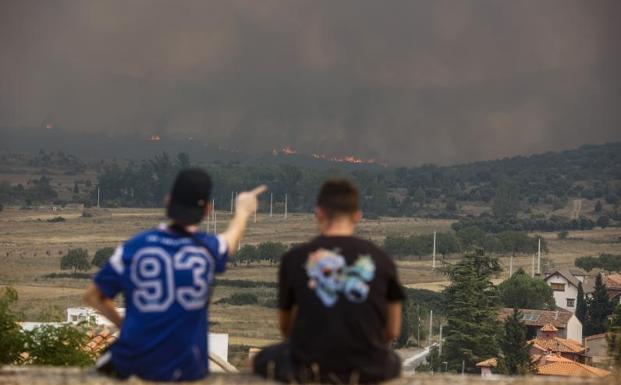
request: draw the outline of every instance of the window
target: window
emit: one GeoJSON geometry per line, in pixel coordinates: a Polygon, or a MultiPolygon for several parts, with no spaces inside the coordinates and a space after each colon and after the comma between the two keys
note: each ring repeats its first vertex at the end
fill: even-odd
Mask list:
{"type": "Polygon", "coordinates": [[[551,283],[551,288],[555,291],[565,291],[565,284],[561,283],[551,283]]]}
{"type": "Polygon", "coordinates": [[[78,317],[76,315],[72,315],[71,318],[73,322],[77,322],[78,321],[78,317]]]}
{"type": "Polygon", "coordinates": [[[571,298],[568,298],[567,301],[567,307],[574,307],[575,305],[575,299],[571,298]]]}

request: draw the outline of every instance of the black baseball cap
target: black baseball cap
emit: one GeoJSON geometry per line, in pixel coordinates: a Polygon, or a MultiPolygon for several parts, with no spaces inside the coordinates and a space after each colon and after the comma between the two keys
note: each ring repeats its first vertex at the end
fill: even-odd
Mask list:
{"type": "Polygon", "coordinates": [[[199,168],[188,168],[180,171],[176,178],[170,193],[170,200],[167,209],[167,215],[170,219],[181,222],[185,224],[196,224],[201,222],[205,214],[205,208],[211,198],[212,182],[208,174],[203,170],[199,168]]]}

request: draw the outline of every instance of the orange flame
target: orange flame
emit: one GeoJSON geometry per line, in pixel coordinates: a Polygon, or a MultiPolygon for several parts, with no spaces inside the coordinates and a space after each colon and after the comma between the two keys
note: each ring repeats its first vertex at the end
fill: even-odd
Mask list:
{"type": "MultiPolygon", "coordinates": [[[[356,164],[376,164],[387,168],[387,164],[378,162],[377,160],[372,158],[368,159],[359,158],[353,155],[335,156],[330,157],[323,154],[316,153],[312,153],[311,156],[312,158],[336,162],[356,164]]],[[[287,146],[278,151],[274,148],[271,153],[275,156],[279,154],[290,155],[297,154],[298,152],[289,146],[287,146]]]]}

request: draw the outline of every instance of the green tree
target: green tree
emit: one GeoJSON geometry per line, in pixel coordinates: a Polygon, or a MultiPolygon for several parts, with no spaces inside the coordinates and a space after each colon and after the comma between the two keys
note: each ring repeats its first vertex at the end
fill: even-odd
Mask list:
{"type": "Polygon", "coordinates": [[[596,276],[596,278],[594,290],[592,295],[588,301],[588,319],[587,324],[584,328],[584,335],[587,336],[593,335],[605,332],[607,329],[608,316],[612,313],[612,304],[608,296],[601,273],[596,276]]]}
{"type": "Polygon", "coordinates": [[[614,309],[612,320],[610,326],[610,334],[607,338],[608,346],[608,351],[610,356],[615,364],[615,367],[619,367],[621,364],[621,304],[617,304],[614,309]]]}
{"type": "Polygon", "coordinates": [[[598,200],[595,205],[594,212],[596,213],[600,213],[602,210],[602,205],[601,201],[598,200]]]}
{"type": "Polygon", "coordinates": [[[101,267],[107,262],[114,252],[114,248],[112,247],[106,247],[96,251],[91,262],[91,265],[102,268],[101,267]]]}
{"type": "Polygon", "coordinates": [[[249,266],[250,263],[258,260],[258,256],[257,247],[253,245],[249,244],[245,244],[238,250],[235,256],[236,261],[240,263],[244,263],[249,266]]]}
{"type": "Polygon", "coordinates": [[[617,304],[614,308],[614,310],[612,316],[610,327],[611,330],[616,330],[617,328],[621,328],[621,304],[617,304]]]}
{"type": "Polygon", "coordinates": [[[18,361],[20,354],[24,351],[25,341],[24,336],[17,322],[17,315],[11,310],[11,306],[17,301],[18,297],[17,291],[13,288],[9,286],[4,289],[0,298],[0,365],[12,364],[18,361]]]}
{"type": "Polygon", "coordinates": [[[26,334],[29,358],[33,364],[38,365],[65,366],[80,366],[82,367],[92,365],[94,361],[95,356],[86,349],[86,345],[89,341],[85,331],[78,327],[71,325],[63,325],[59,327],[48,325],[36,328],[26,334]]]}
{"type": "Polygon", "coordinates": [[[509,308],[526,309],[537,309],[541,310],[554,309],[555,303],[552,289],[543,280],[531,277],[521,268],[509,278],[502,282],[498,287],[501,301],[504,306],[509,308]]]}
{"type": "Polygon", "coordinates": [[[596,222],[596,225],[602,228],[602,229],[608,227],[610,224],[610,219],[607,215],[603,215],[599,217],[596,222]]]}
{"type": "Polygon", "coordinates": [[[492,276],[501,270],[497,259],[486,255],[480,249],[466,254],[462,260],[456,264],[449,266],[446,270],[451,283],[445,290],[447,327],[447,333],[443,360],[447,361],[450,369],[459,371],[464,361],[466,372],[473,373],[477,372],[476,362],[492,357],[497,357],[500,352],[498,338],[500,329],[497,317],[499,306],[499,301],[497,289],[490,280],[492,276]]]}
{"type": "Polygon", "coordinates": [[[260,260],[266,260],[272,263],[277,263],[285,252],[287,251],[287,246],[282,243],[278,242],[263,242],[258,245],[257,250],[258,256],[260,260]]]}
{"type": "Polygon", "coordinates": [[[61,270],[71,270],[72,268],[74,274],[78,271],[88,271],[91,265],[88,260],[88,253],[86,249],[79,248],[77,249],[70,249],[66,255],[61,258],[60,267],[61,270]]]}
{"type": "Polygon", "coordinates": [[[498,365],[499,370],[505,374],[512,375],[523,375],[534,372],[535,368],[530,356],[529,351],[532,345],[527,342],[527,329],[522,320],[523,315],[518,309],[514,309],[513,313],[504,321],[504,332],[500,339],[500,344],[502,355],[499,360],[498,365]]]}
{"type": "Polygon", "coordinates": [[[408,295],[407,291],[403,288],[406,293],[406,297],[403,302],[402,306],[401,327],[400,334],[395,344],[397,348],[406,347],[408,344],[412,331],[413,324],[412,319],[412,305],[408,295]]]}
{"type": "Polygon", "coordinates": [[[576,309],[575,314],[579,321],[585,326],[587,325],[588,317],[588,307],[584,292],[584,290],[581,281],[578,285],[578,290],[576,302],[576,309]]]}
{"type": "Polygon", "coordinates": [[[511,184],[503,183],[497,188],[492,205],[492,209],[493,215],[497,218],[504,218],[516,216],[519,206],[519,199],[516,191],[516,187],[511,184]]]}

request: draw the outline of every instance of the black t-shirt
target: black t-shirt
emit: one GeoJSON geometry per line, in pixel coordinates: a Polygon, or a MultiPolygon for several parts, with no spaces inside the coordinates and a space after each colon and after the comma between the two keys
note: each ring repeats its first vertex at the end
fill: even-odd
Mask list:
{"type": "Polygon", "coordinates": [[[320,236],[310,242],[292,249],[283,256],[279,272],[279,309],[290,310],[295,306],[299,308],[290,339],[294,359],[303,365],[318,364],[321,370],[336,373],[350,373],[354,370],[367,373],[380,373],[388,357],[389,349],[385,334],[387,318],[387,307],[390,302],[402,301],[404,297],[393,260],[372,242],[348,236],[320,236]]]}

